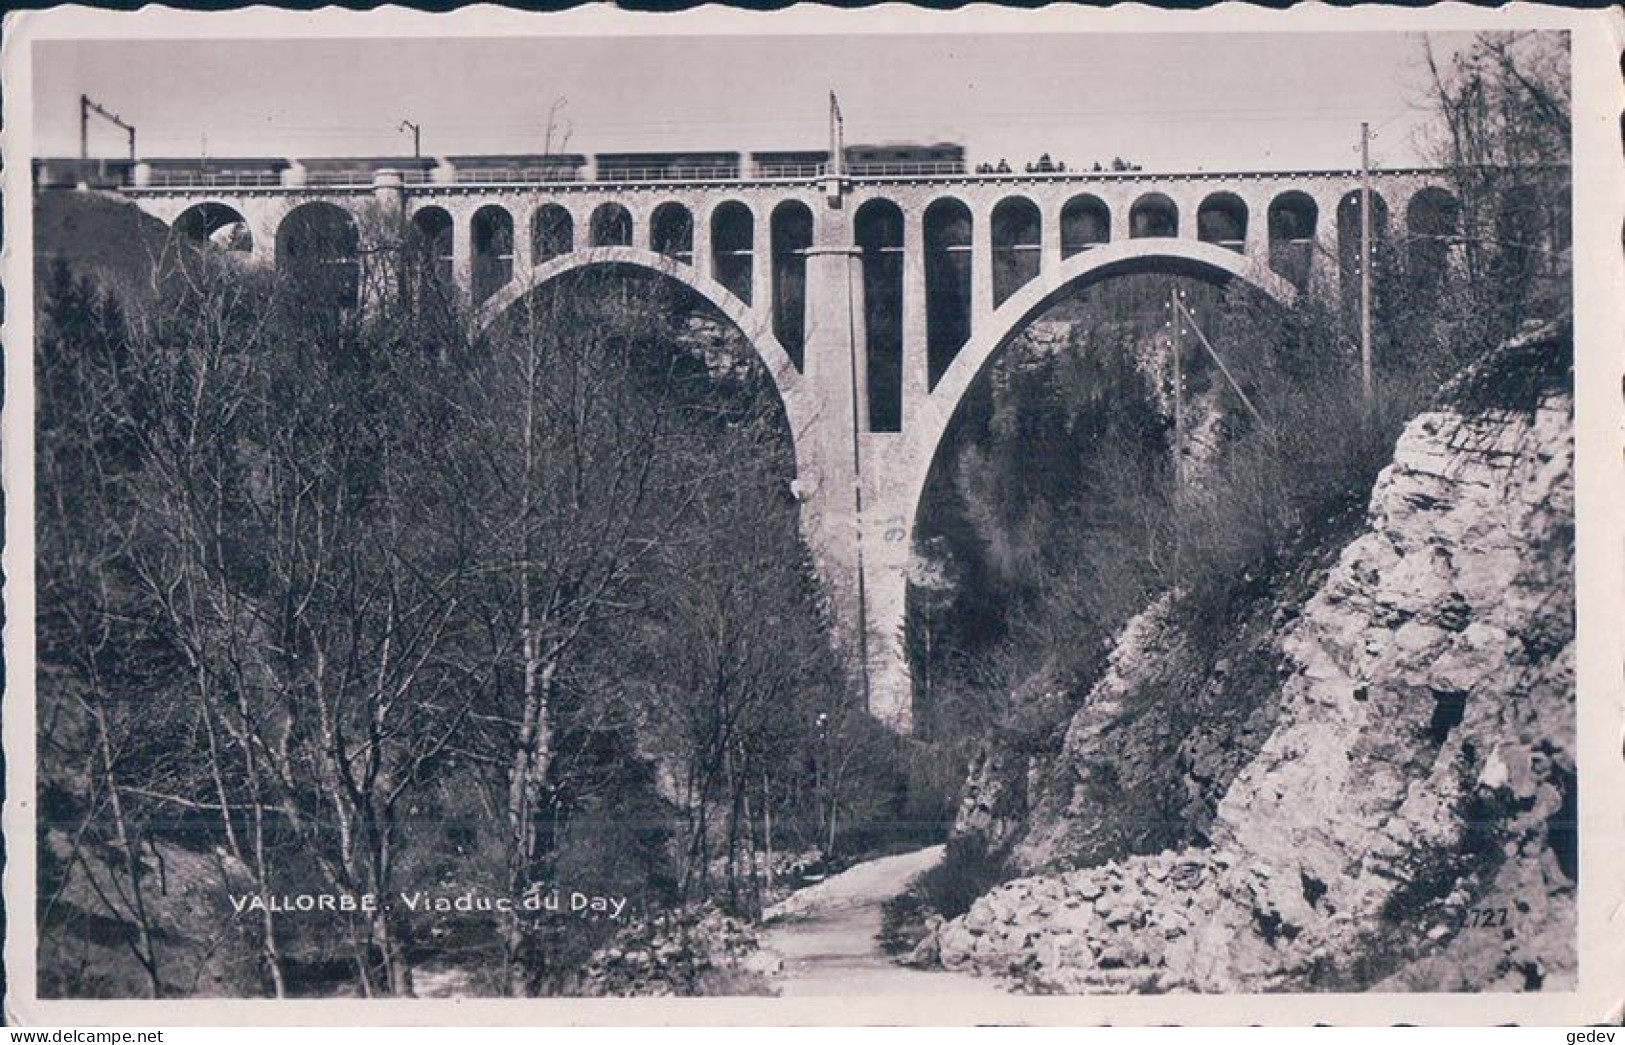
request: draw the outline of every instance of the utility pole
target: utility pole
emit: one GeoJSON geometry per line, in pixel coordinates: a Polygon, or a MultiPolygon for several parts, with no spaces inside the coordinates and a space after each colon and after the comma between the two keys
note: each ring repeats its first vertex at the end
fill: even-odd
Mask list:
{"type": "Polygon", "coordinates": [[[836,94],[832,88],[830,93],[829,136],[830,165],[829,172],[838,178],[844,174],[844,122],[836,94]]]}
{"type": "Polygon", "coordinates": [[[1169,319],[1166,325],[1171,328],[1172,384],[1174,422],[1174,488],[1172,493],[1173,555],[1173,577],[1176,588],[1183,580],[1182,566],[1183,536],[1181,513],[1185,489],[1183,382],[1182,352],[1183,336],[1180,308],[1176,288],[1170,288],[1169,319]]]}
{"type": "Polygon", "coordinates": [[[1368,415],[1373,405],[1371,246],[1372,232],[1370,157],[1369,151],[1370,135],[1369,122],[1361,122],[1361,178],[1360,201],[1361,223],[1360,250],[1361,306],[1361,373],[1363,402],[1368,415]]]}
{"type": "Polygon", "coordinates": [[[1173,380],[1172,385],[1174,425],[1174,458],[1176,489],[1183,490],[1185,483],[1184,436],[1183,379],[1182,352],[1183,340],[1182,308],[1177,298],[1177,290],[1171,290],[1169,307],[1173,332],[1171,346],[1173,380]]]}
{"type": "Polygon", "coordinates": [[[397,129],[402,131],[410,129],[413,137],[414,146],[414,150],[413,154],[414,158],[421,158],[421,129],[420,125],[408,120],[403,119],[397,129]]]}
{"type": "Polygon", "coordinates": [[[89,159],[89,119],[92,113],[99,115],[113,124],[123,129],[127,134],[129,159],[133,162],[136,157],[136,129],[102,106],[93,101],[86,94],[80,94],[80,159],[89,159]]]}

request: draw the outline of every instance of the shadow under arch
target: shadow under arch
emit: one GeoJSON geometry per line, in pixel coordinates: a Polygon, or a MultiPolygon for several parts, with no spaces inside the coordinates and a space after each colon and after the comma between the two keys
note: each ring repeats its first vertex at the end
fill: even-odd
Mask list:
{"type": "Polygon", "coordinates": [[[511,281],[489,298],[475,311],[475,331],[484,333],[526,295],[566,275],[592,268],[630,268],[670,279],[689,290],[733,325],[753,350],[766,369],[786,414],[799,462],[806,414],[800,393],[799,372],[773,332],[769,317],[741,300],[720,283],[676,258],[636,247],[606,246],[590,248],[557,257],[511,281]]]}
{"type": "Polygon", "coordinates": [[[1190,277],[1221,285],[1236,281],[1248,285],[1283,307],[1291,307],[1300,295],[1294,286],[1268,267],[1225,247],[1189,239],[1143,238],[1104,244],[1064,260],[1061,265],[1026,284],[982,323],[956,357],[917,412],[918,421],[909,429],[903,458],[921,463],[909,478],[902,504],[907,505],[908,532],[912,541],[928,482],[948,433],[976,380],[1031,321],[1066,293],[1118,276],[1145,273],[1190,277]]]}

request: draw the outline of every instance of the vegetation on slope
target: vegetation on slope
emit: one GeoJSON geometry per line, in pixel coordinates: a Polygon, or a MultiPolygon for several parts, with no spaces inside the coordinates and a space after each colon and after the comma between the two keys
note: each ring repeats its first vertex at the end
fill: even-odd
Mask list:
{"type": "MultiPolygon", "coordinates": [[[[1374,323],[1375,388],[1369,409],[1360,384],[1356,301],[1309,296],[1288,314],[1246,295],[1151,275],[1111,281],[1055,308],[985,376],[936,468],[920,525],[924,566],[911,598],[916,677],[930,680],[921,719],[972,767],[958,832],[944,864],[924,886],[938,911],[962,911],[966,897],[1027,866],[1082,864],[1199,841],[1230,779],[1267,735],[1276,690],[1270,636],[1314,587],[1315,578],[1357,528],[1372,485],[1405,422],[1433,402],[1449,377],[1506,342],[1527,322],[1567,316],[1568,135],[1564,43],[1555,36],[1489,34],[1449,69],[1436,69],[1437,155],[1452,169],[1460,208],[1454,234],[1410,233],[1398,214],[1376,246],[1374,323]],[[1088,708],[1111,671],[1125,625],[1154,606],[1155,627],[1143,659],[1157,662],[1156,683],[1111,692],[1111,708],[1088,708]],[[1250,409],[1189,332],[1183,337],[1184,439],[1176,447],[1168,302],[1177,292],[1242,389],[1250,409]],[[1101,729],[1100,748],[1087,768],[1062,757],[1071,731],[1101,729]],[[1082,829],[1035,846],[1030,838],[1069,820],[1082,829]],[[1075,775],[1093,782],[1074,795],[1075,775]]],[[[1530,396],[1489,377],[1474,385],[1502,397],[1530,396]]]]}
{"type": "Polygon", "coordinates": [[[112,294],[46,251],[39,282],[38,473],[42,992],[46,994],[411,994],[423,970],[463,969],[474,993],[534,994],[562,990],[595,946],[632,918],[708,901],[750,917],[796,853],[835,855],[901,791],[886,733],[869,719],[828,632],[798,529],[783,422],[765,376],[692,331],[693,303],[614,271],[534,295],[511,320],[477,337],[423,281],[412,236],[379,220],[360,271],[364,308],[313,308],[312,286],[175,244],[150,280],[151,295],[112,294]],[[335,913],[273,910],[278,897],[374,897],[335,913]],[[474,910],[413,911],[401,893],[480,899],[474,910]],[[575,893],[626,901],[624,912],[569,909],[575,893]],[[185,907],[199,902],[228,937],[197,932],[185,907]]]}

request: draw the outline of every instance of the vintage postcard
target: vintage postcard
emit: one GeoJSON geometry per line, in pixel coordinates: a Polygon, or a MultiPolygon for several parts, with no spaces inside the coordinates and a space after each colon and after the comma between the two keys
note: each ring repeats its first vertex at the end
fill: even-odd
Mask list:
{"type": "Polygon", "coordinates": [[[1619,1019],[1625,997],[1622,376],[1621,14],[1548,7],[919,10],[891,4],[868,10],[322,12],[59,9],[8,16],[4,27],[6,1019],[22,1023],[1589,1023],[1619,1019]]]}

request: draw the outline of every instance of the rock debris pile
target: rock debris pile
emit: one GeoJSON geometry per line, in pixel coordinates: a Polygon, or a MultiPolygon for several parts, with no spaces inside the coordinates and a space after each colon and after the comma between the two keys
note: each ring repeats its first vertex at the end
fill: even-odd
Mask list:
{"type": "Polygon", "coordinates": [[[695,996],[713,994],[768,993],[765,977],[775,974],[782,962],[777,954],[761,948],[751,926],[711,908],[700,911],[681,911],[634,924],[618,933],[610,944],[597,951],[578,975],[575,993],[591,996],[695,996]]]}

